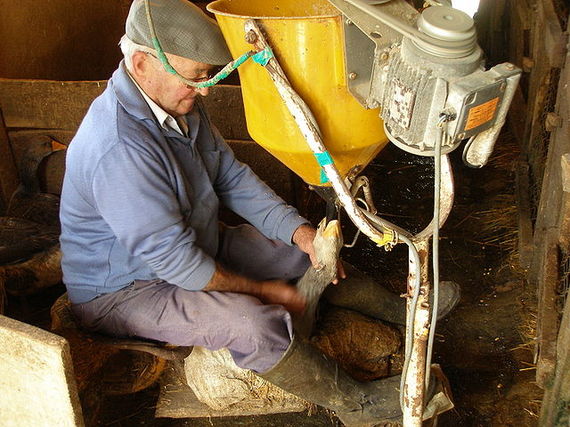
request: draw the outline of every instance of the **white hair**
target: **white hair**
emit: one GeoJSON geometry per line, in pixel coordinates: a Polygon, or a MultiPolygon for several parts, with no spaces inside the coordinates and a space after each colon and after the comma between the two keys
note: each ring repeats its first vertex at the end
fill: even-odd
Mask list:
{"type": "Polygon", "coordinates": [[[134,42],[124,34],[120,40],[119,44],[125,60],[126,69],[132,72],[132,58],[135,53],[140,51],[141,52],[148,53],[152,55],[157,56],[155,50],[149,47],[138,44],[134,42]]]}

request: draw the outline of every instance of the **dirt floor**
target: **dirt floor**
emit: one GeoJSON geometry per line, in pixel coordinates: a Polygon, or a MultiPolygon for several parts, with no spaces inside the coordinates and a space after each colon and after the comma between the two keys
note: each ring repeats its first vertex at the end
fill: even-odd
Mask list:
{"type": "MultiPolygon", "coordinates": [[[[438,323],[433,360],[440,364],[450,380],[457,408],[440,417],[438,426],[536,426],[542,391],[534,385],[533,351],[532,338],[534,330],[534,290],[528,288],[516,256],[516,214],[514,196],[513,163],[517,158],[516,146],[507,134],[503,136],[491,163],[483,169],[470,169],[462,164],[460,149],[452,154],[456,183],[456,198],[452,213],[441,232],[441,279],[457,281],[462,287],[462,300],[452,315],[438,323]]],[[[420,231],[431,219],[433,167],[431,159],[414,157],[389,145],[364,172],[372,181],[377,208],[385,218],[414,232],[420,231]]],[[[124,426],[138,425],[169,426],[317,426],[339,425],[337,419],[327,411],[319,410],[310,416],[304,413],[221,419],[154,419],[154,411],[160,386],[156,385],[144,391],[126,396],[106,396],[93,425],[124,426]]],[[[407,275],[407,249],[401,246],[388,253],[362,238],[354,249],[343,249],[342,257],[396,292],[402,292],[407,275]]],[[[63,292],[63,287],[57,287],[25,300],[9,298],[6,315],[44,327],[49,324],[49,307],[55,298],[63,292]]],[[[312,208],[311,219],[318,221],[322,204],[313,199],[304,208],[312,208]]],[[[350,239],[354,231],[350,225],[345,225],[345,241],[350,239]]]]}

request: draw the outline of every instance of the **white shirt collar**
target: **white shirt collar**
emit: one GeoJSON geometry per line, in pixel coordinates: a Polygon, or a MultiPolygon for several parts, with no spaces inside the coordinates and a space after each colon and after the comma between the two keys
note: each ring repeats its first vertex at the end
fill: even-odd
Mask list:
{"type": "Polygon", "coordinates": [[[180,116],[177,120],[163,109],[146,94],[129,72],[127,73],[138,89],[149,106],[161,126],[165,129],[171,129],[184,136],[188,136],[188,126],[185,116],[180,116]]]}

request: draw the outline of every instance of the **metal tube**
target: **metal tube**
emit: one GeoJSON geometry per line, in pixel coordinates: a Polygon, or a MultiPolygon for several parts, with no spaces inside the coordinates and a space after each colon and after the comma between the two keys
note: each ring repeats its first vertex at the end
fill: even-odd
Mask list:
{"type": "Polygon", "coordinates": [[[431,309],[431,316],[429,328],[429,334],[425,366],[426,371],[425,388],[427,390],[429,384],[433,345],[437,320],[439,289],[439,231],[440,203],[441,171],[441,153],[444,134],[442,127],[444,123],[440,122],[438,125],[438,132],[435,145],[434,170],[434,190],[433,225],[432,250],[433,286],[433,301],[431,309]]]}
{"type": "Polygon", "coordinates": [[[403,424],[407,427],[422,427],[425,375],[425,358],[429,329],[429,281],[428,277],[429,267],[429,244],[427,239],[413,243],[419,256],[420,272],[419,279],[413,275],[417,270],[410,248],[410,273],[408,279],[408,292],[413,295],[417,293],[417,299],[414,306],[414,299],[408,299],[408,314],[407,323],[412,329],[412,346],[406,359],[407,369],[403,378],[403,424]]]}

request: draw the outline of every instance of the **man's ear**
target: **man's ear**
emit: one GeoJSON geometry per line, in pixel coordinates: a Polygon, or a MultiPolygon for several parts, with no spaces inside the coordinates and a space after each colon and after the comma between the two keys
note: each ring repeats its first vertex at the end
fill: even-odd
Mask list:
{"type": "Polygon", "coordinates": [[[150,64],[150,59],[146,53],[140,51],[136,51],[132,56],[132,69],[131,71],[134,77],[143,77],[147,74],[148,68],[153,64],[150,64]]]}

